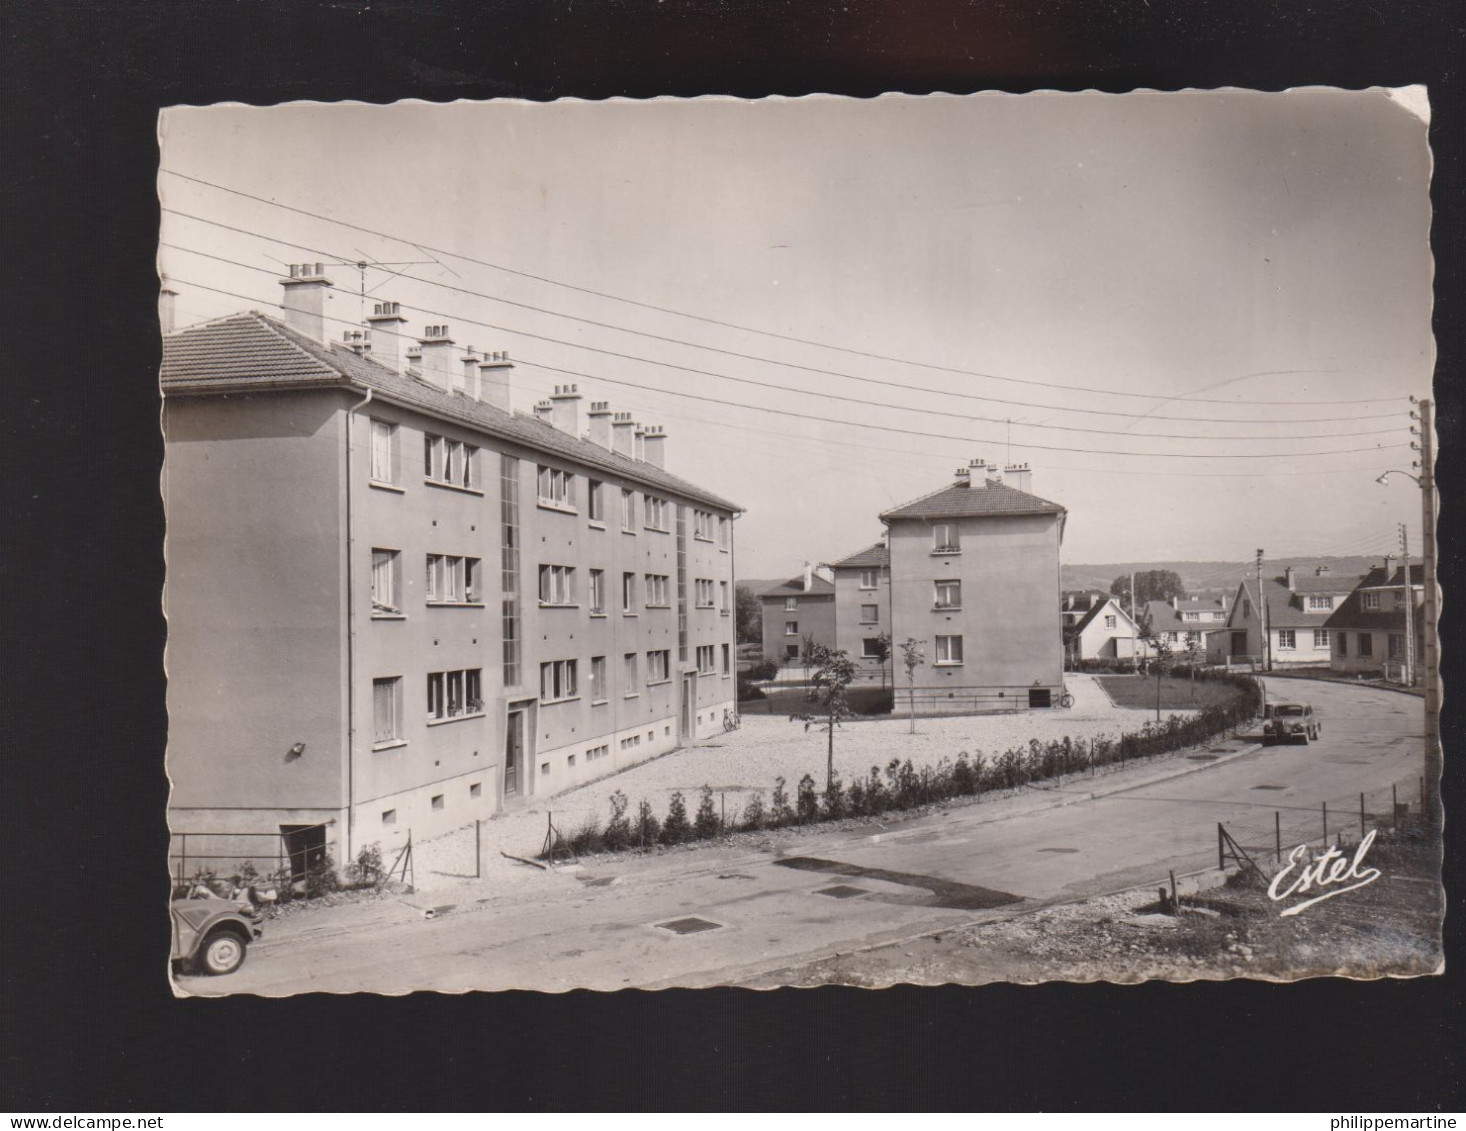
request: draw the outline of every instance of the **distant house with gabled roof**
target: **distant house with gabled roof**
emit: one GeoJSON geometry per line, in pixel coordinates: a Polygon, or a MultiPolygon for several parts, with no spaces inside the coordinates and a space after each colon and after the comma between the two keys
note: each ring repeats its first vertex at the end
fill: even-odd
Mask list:
{"type": "Polygon", "coordinates": [[[1413,681],[1419,683],[1424,668],[1420,661],[1424,628],[1424,565],[1410,565],[1408,598],[1405,587],[1405,568],[1387,563],[1370,570],[1327,621],[1333,650],[1330,667],[1334,672],[1376,676],[1405,683],[1407,662],[1413,659],[1413,681]],[[1406,603],[1413,608],[1413,657],[1406,626],[1406,603]]]}
{"type": "MultiPolygon", "coordinates": [[[[1092,600],[1086,602],[1086,610],[1073,625],[1065,630],[1066,653],[1071,661],[1099,659],[1132,659],[1144,653],[1138,625],[1117,599],[1107,594],[1094,594],[1092,600]]],[[[1070,615],[1067,607],[1064,614],[1070,615]]]]}
{"type": "Polygon", "coordinates": [[[762,608],[763,656],[768,659],[777,659],[789,666],[805,663],[810,643],[832,648],[836,646],[835,585],[821,576],[813,565],[807,564],[803,574],[763,590],[759,595],[762,608]]]}
{"type": "Polygon", "coordinates": [[[1209,656],[1220,663],[1246,661],[1263,668],[1281,667],[1328,666],[1332,657],[1330,618],[1361,580],[1357,575],[1335,575],[1325,566],[1319,566],[1312,576],[1299,575],[1293,567],[1286,568],[1283,575],[1263,579],[1260,589],[1255,577],[1245,578],[1239,583],[1225,627],[1225,634],[1215,638],[1209,656]]]}

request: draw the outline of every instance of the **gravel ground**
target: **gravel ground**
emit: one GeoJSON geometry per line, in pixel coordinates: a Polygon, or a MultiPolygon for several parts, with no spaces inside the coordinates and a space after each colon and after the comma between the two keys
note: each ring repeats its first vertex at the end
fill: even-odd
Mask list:
{"type": "MultiPolygon", "coordinates": [[[[504,813],[484,823],[482,834],[485,875],[508,882],[531,875],[538,869],[505,859],[502,853],[533,858],[544,842],[548,811],[557,827],[567,835],[591,817],[605,824],[611,795],[618,790],[626,794],[633,817],[640,800],[648,800],[659,819],[665,816],[671,793],[682,791],[691,818],[704,785],[711,786],[731,821],[756,791],[768,799],[777,778],[783,776],[792,801],[798,779],[807,772],[823,783],[827,740],[823,732],[778,716],[744,716],[740,730],[668,754],[597,782],[539,801],[533,808],[504,813]]],[[[1077,739],[1140,730],[1154,712],[1116,707],[1090,676],[1070,673],[1066,684],[1076,700],[1073,709],[950,718],[919,718],[914,736],[906,718],[851,722],[836,732],[835,770],[847,782],[868,773],[872,765],[885,766],[892,758],[909,759],[919,768],[962,753],[993,755],[1033,739],[1048,741],[1068,735],[1077,739]]],[[[471,826],[413,846],[419,890],[447,888],[473,876],[474,833],[471,826]]]]}

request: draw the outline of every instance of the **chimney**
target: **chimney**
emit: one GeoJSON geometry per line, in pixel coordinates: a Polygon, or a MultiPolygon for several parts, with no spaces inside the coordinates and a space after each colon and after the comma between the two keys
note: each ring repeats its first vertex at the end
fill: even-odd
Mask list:
{"type": "Polygon", "coordinates": [[[1004,469],[1004,480],[1007,485],[1025,493],[1031,493],[1032,487],[1032,471],[1027,463],[1011,464],[1004,469]]]}
{"type": "Polygon", "coordinates": [[[552,423],[559,430],[573,436],[578,435],[578,404],[581,399],[577,385],[573,384],[555,385],[555,391],[551,398],[552,406],[552,423]]]}
{"type": "Polygon", "coordinates": [[[1382,584],[1389,586],[1394,566],[1394,558],[1393,554],[1388,553],[1384,555],[1384,564],[1383,562],[1384,574],[1382,584]]]}
{"type": "Polygon", "coordinates": [[[666,434],[662,425],[654,425],[647,428],[644,441],[645,460],[659,468],[665,468],[665,448],[666,434]]]}
{"type": "Polygon", "coordinates": [[[629,412],[615,412],[612,418],[613,451],[629,459],[635,459],[635,445],[634,432],[636,425],[629,412]]]}
{"type": "Polygon", "coordinates": [[[348,329],[343,332],[342,344],[348,349],[359,356],[370,355],[372,348],[370,330],[348,329]]]}
{"type": "Polygon", "coordinates": [[[399,303],[395,302],[374,303],[374,313],[367,316],[366,321],[372,333],[372,359],[395,372],[400,372],[402,367],[403,342],[407,319],[401,315],[399,303]]]}
{"type": "Polygon", "coordinates": [[[479,378],[478,364],[480,359],[472,344],[466,346],[460,361],[462,368],[462,387],[465,395],[476,401],[480,399],[479,378]]]}
{"type": "Polygon", "coordinates": [[[607,401],[591,402],[588,415],[589,421],[589,437],[591,442],[609,451],[612,447],[612,412],[607,401]]]}
{"type": "Polygon", "coordinates": [[[803,588],[806,593],[812,591],[814,574],[812,564],[806,560],[804,564],[803,577],[803,588]]]}
{"type": "Polygon", "coordinates": [[[510,372],[512,366],[507,352],[498,351],[485,354],[484,360],[479,363],[479,400],[509,414],[512,410],[511,403],[512,386],[510,372]]]}
{"type": "Polygon", "coordinates": [[[954,485],[958,487],[968,487],[971,485],[970,480],[970,470],[966,467],[959,467],[954,471],[955,481],[954,485]]]}
{"type": "Polygon", "coordinates": [[[549,400],[542,400],[535,404],[533,411],[536,419],[548,424],[552,424],[553,406],[549,400]]]}
{"type": "Polygon", "coordinates": [[[998,463],[988,464],[981,458],[969,461],[969,477],[974,486],[986,487],[992,479],[1001,484],[1002,480],[1002,473],[998,463]]]}
{"type": "Polygon", "coordinates": [[[1326,564],[1319,564],[1315,569],[1315,577],[1325,577],[1331,575],[1331,567],[1326,564]]]}
{"type": "Polygon", "coordinates": [[[449,326],[445,324],[426,325],[423,336],[419,341],[422,363],[420,376],[425,382],[450,393],[461,384],[461,370],[455,369],[452,358],[454,342],[449,335],[449,326]]]}
{"type": "Polygon", "coordinates": [[[1180,599],[1179,596],[1172,596],[1170,603],[1173,609],[1179,611],[1179,603],[1180,599]]]}
{"type": "Polygon", "coordinates": [[[1284,580],[1286,585],[1290,592],[1294,590],[1295,586],[1295,571],[1293,566],[1286,566],[1284,572],[1284,580]]]}
{"type": "Polygon", "coordinates": [[[165,278],[159,292],[159,319],[162,333],[167,334],[174,331],[176,324],[176,304],[177,292],[170,287],[165,278]]]}
{"type": "Polygon", "coordinates": [[[646,431],[638,421],[634,430],[634,458],[638,461],[645,462],[645,437],[646,431]]]}
{"type": "Polygon", "coordinates": [[[325,344],[324,307],[328,292],[334,284],[324,274],[322,263],[308,264],[293,264],[289,266],[289,276],[279,279],[284,291],[282,303],[286,325],[315,341],[325,344]]]}

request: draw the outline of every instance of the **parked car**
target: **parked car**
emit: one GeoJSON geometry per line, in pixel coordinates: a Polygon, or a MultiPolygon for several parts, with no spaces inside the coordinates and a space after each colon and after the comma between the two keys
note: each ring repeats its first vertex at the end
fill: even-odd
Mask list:
{"type": "Polygon", "coordinates": [[[1317,739],[1321,732],[1321,726],[1310,705],[1304,703],[1288,702],[1267,705],[1265,709],[1264,742],[1292,741],[1301,738],[1305,745],[1317,739]]]}
{"type": "Polygon", "coordinates": [[[236,903],[214,897],[174,899],[171,904],[172,934],[172,959],[183,969],[189,972],[219,975],[231,973],[240,968],[246,959],[248,945],[262,936],[262,925],[259,915],[246,903],[236,903]]]}

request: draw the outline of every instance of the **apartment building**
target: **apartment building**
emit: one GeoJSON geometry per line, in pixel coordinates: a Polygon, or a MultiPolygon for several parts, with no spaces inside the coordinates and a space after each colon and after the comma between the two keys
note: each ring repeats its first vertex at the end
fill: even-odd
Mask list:
{"type": "Polygon", "coordinates": [[[890,631],[894,642],[915,638],[923,643],[927,664],[917,676],[926,686],[918,708],[943,709],[945,702],[979,711],[1051,706],[1062,690],[1063,650],[1059,554],[1066,515],[1064,507],[1031,494],[1031,471],[1025,464],[1004,468],[975,459],[943,488],[880,515],[888,530],[890,585],[890,631]]]}
{"type": "Polygon", "coordinates": [[[883,541],[830,564],[834,575],[834,599],[836,647],[844,651],[857,664],[857,679],[877,680],[891,677],[891,656],[883,665],[879,657],[879,637],[889,635],[891,614],[890,553],[883,541]]]}
{"type": "Polygon", "coordinates": [[[762,619],[762,655],[791,667],[806,662],[808,646],[816,644],[834,648],[836,639],[835,586],[810,563],[806,563],[803,574],[765,589],[759,593],[762,619]]]}
{"type": "Polygon", "coordinates": [[[720,729],[734,703],[733,502],[671,474],[665,467],[666,434],[596,401],[583,417],[577,386],[562,385],[530,415],[511,411],[509,358],[457,345],[444,324],[411,336],[397,303],[379,302],[366,325],[328,342],[323,303],[332,284],[318,265],[300,265],[283,280],[285,318],[245,312],[165,335],[163,368],[167,577],[170,819],[174,832],[260,833],[326,829],[338,863],[406,831],[427,837],[620,770],[720,729]]]}
{"type": "Polygon", "coordinates": [[[1373,567],[1333,612],[1326,625],[1333,648],[1330,670],[1342,674],[1378,677],[1401,683],[1422,684],[1424,676],[1424,565],[1410,565],[1407,584],[1405,566],[1387,557],[1382,567],[1373,567]],[[1407,607],[1412,623],[1406,625],[1407,607]]]}

